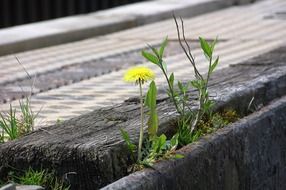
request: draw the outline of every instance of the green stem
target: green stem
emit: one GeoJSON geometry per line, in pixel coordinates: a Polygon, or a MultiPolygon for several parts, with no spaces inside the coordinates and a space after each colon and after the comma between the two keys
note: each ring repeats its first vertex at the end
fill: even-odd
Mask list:
{"type": "Polygon", "coordinates": [[[207,78],[206,82],[207,80],[206,85],[207,86],[210,76],[211,72],[209,71],[211,71],[212,57],[211,55],[209,62],[209,66],[208,71],[207,78]]]}
{"type": "Polygon", "coordinates": [[[168,85],[171,95],[172,100],[174,103],[176,109],[179,114],[182,115],[182,111],[180,110],[176,100],[175,99],[174,90],[171,85],[168,77],[167,74],[164,69],[162,65],[161,67],[161,71],[162,70],[165,77],[167,81],[168,85]]]}
{"type": "Polygon", "coordinates": [[[138,161],[141,161],[142,156],[141,149],[142,151],[143,137],[144,133],[143,129],[144,125],[143,116],[143,99],[142,86],[140,78],[139,80],[140,96],[140,100],[141,110],[140,108],[141,116],[141,120],[140,135],[139,139],[138,154],[138,161]]]}
{"type": "Polygon", "coordinates": [[[212,56],[211,56],[209,61],[209,65],[208,70],[206,82],[205,83],[203,78],[202,80],[203,84],[203,87],[198,91],[200,91],[199,96],[199,105],[195,120],[192,125],[191,127],[191,131],[192,133],[195,129],[197,125],[199,120],[200,120],[202,116],[205,112],[207,110],[202,110],[203,105],[205,104],[209,97],[207,96],[206,96],[208,88],[208,84],[211,73],[210,71],[211,67],[212,60],[212,56]]]}
{"type": "Polygon", "coordinates": [[[191,132],[192,134],[195,129],[199,121],[201,116],[202,102],[202,93],[200,88],[199,93],[199,105],[196,115],[194,122],[192,123],[190,132],[191,132]]]}
{"type": "Polygon", "coordinates": [[[211,74],[210,70],[211,71],[212,57],[211,55],[209,62],[209,66],[207,76],[206,83],[203,85],[205,85],[204,87],[205,93],[207,91],[209,79],[211,74]]]}

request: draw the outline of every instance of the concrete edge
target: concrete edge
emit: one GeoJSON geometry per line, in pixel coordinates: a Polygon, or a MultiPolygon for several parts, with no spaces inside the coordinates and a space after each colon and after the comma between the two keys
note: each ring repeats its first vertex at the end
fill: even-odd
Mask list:
{"type": "MultiPolygon", "coordinates": [[[[237,0],[206,0],[190,1],[158,0],[156,1],[148,1],[124,6],[89,14],[68,17],[13,27],[0,30],[0,56],[49,46],[80,40],[100,35],[104,35],[110,33],[138,26],[170,18],[172,17],[172,13],[174,12],[178,15],[186,17],[191,17],[228,7],[234,4],[238,4],[237,0]]],[[[245,0],[249,3],[251,0],[245,0]]]]}
{"type": "MultiPolygon", "coordinates": [[[[175,160],[166,160],[155,164],[154,169],[145,169],[122,178],[109,185],[102,188],[102,190],[121,189],[143,190],[151,189],[155,190],[164,189],[207,189],[207,187],[213,187],[210,189],[240,189],[244,185],[241,181],[257,180],[261,182],[260,177],[266,177],[258,174],[254,172],[254,175],[258,175],[259,179],[255,176],[250,176],[253,175],[251,169],[248,171],[240,171],[239,166],[231,166],[231,169],[226,168],[230,166],[220,166],[229,172],[222,175],[231,175],[235,174],[236,176],[230,178],[230,185],[223,184],[226,186],[217,188],[214,184],[210,185],[207,181],[211,180],[207,173],[213,173],[210,175],[217,175],[210,165],[220,165],[211,162],[220,162],[217,160],[210,160],[216,158],[215,154],[222,154],[218,151],[209,149],[219,149],[214,146],[220,146],[230,148],[237,142],[242,143],[240,151],[234,150],[223,150],[223,153],[238,154],[237,152],[241,152],[255,158],[245,158],[246,155],[239,155],[243,157],[242,161],[245,165],[249,165],[261,172],[261,167],[256,168],[261,159],[263,163],[265,157],[260,155],[263,150],[258,145],[265,146],[265,134],[268,134],[267,138],[273,138],[276,134],[278,139],[285,135],[280,135],[281,131],[285,131],[285,125],[286,111],[286,95],[281,98],[271,101],[270,104],[264,107],[260,110],[228,126],[202,138],[197,142],[187,145],[176,152],[184,155],[184,158],[175,160]],[[195,167],[191,169],[190,166],[201,165],[197,168],[207,171],[197,171],[195,167]],[[235,172],[246,173],[246,177],[242,177],[235,172]],[[257,149],[249,150],[252,142],[257,149]],[[189,172],[182,172],[189,169],[193,170],[189,172]],[[253,159],[256,159],[256,166],[251,165],[255,164],[253,159]],[[226,143],[230,143],[231,146],[225,145],[226,143]],[[263,158],[257,157],[258,154],[263,158]],[[252,173],[248,176],[247,172],[252,173]],[[254,139],[256,134],[258,137],[254,139]],[[247,159],[252,159],[251,162],[247,159]],[[242,179],[248,177],[248,179],[242,179]],[[209,179],[206,181],[205,178],[209,179]]],[[[284,182],[279,181],[277,176],[274,181],[266,179],[267,183],[271,182],[270,187],[286,185],[284,182]]],[[[277,159],[282,158],[276,158],[268,165],[264,165],[264,167],[278,167],[277,159]]],[[[227,176],[214,177],[216,179],[211,183],[221,183],[215,181],[227,176]]],[[[229,159],[236,157],[233,155],[223,155],[229,159]]],[[[231,160],[228,162],[236,162],[232,164],[237,165],[236,161],[231,160]]],[[[273,147],[272,140],[269,144],[273,147]]],[[[275,151],[280,148],[275,147],[275,151]]],[[[223,159],[222,163],[227,159],[223,159]]],[[[278,141],[275,138],[273,141],[278,141]]],[[[273,156],[270,153],[269,157],[273,156]]],[[[278,150],[277,154],[280,155],[278,150]]],[[[273,177],[274,173],[270,178],[273,177]]],[[[285,137],[283,141],[285,142],[285,137]]]]}

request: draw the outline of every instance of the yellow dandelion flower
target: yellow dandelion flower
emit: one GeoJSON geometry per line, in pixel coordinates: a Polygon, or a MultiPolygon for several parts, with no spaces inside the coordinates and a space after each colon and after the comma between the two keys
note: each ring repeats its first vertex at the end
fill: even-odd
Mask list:
{"type": "Polygon", "coordinates": [[[127,82],[135,82],[135,84],[141,83],[142,84],[150,80],[153,80],[155,76],[153,72],[153,71],[146,67],[135,67],[128,70],[127,71],[124,76],[124,80],[127,82]]]}

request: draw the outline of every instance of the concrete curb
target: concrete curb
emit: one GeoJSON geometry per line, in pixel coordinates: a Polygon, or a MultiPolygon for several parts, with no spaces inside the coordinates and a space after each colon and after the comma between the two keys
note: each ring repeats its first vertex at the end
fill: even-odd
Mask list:
{"type": "MultiPolygon", "coordinates": [[[[114,32],[141,25],[155,22],[161,20],[171,18],[173,12],[180,16],[191,17],[228,7],[234,4],[240,4],[240,1],[234,0],[198,0],[194,1],[182,0],[157,0],[138,3],[89,14],[74,16],[36,23],[4,29],[0,31],[0,56],[34,49],[44,47],[80,40],[87,38],[114,32]]],[[[244,5],[245,1],[250,2],[250,0],[243,0],[244,5]]]]}
{"type": "Polygon", "coordinates": [[[262,110],[247,117],[229,126],[203,138],[197,142],[182,148],[178,152],[184,155],[183,159],[160,162],[154,166],[154,169],[144,169],[143,171],[137,172],[121,179],[101,189],[104,190],[124,189],[139,190],[186,189],[193,190],[199,189],[204,190],[208,189],[217,190],[229,190],[250,189],[254,190],[263,189],[286,189],[285,174],[285,167],[286,161],[284,156],[286,139],[285,129],[286,115],[286,95],[280,99],[263,108],[262,110]]]}
{"type": "Polygon", "coordinates": [[[40,186],[36,185],[17,185],[15,184],[12,183],[8,184],[0,188],[0,190],[44,190],[44,188],[40,186]]]}

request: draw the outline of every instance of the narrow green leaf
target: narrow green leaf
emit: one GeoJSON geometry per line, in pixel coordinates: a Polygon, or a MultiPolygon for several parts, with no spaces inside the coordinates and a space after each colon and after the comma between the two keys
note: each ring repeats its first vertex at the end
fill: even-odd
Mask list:
{"type": "Polygon", "coordinates": [[[172,89],[173,89],[174,83],[174,74],[172,72],[169,78],[169,81],[172,89]]]}
{"type": "Polygon", "coordinates": [[[153,52],[155,56],[159,59],[160,57],[158,50],[152,46],[148,44],[148,46],[153,52]]]}
{"type": "Polygon", "coordinates": [[[219,62],[219,57],[217,57],[214,63],[211,65],[210,72],[211,73],[214,71],[219,62]]]}
{"type": "Polygon", "coordinates": [[[153,168],[153,162],[152,164],[153,160],[144,160],[139,163],[142,164],[144,167],[149,168],[153,168]]]}
{"type": "Polygon", "coordinates": [[[148,126],[148,134],[151,136],[153,136],[157,134],[158,126],[158,117],[157,113],[153,113],[152,115],[151,113],[147,124],[148,126]]]}
{"type": "Polygon", "coordinates": [[[145,51],[142,51],[142,56],[144,57],[149,61],[157,65],[159,65],[159,59],[157,57],[150,53],[145,51]]]}
{"type": "Polygon", "coordinates": [[[186,89],[188,89],[192,86],[191,81],[188,81],[186,85],[186,89]]]}
{"type": "Polygon", "coordinates": [[[200,42],[201,46],[202,49],[207,57],[210,58],[212,57],[212,51],[211,47],[205,39],[201,37],[199,37],[200,42]]]}
{"type": "Polygon", "coordinates": [[[201,85],[200,84],[198,80],[193,80],[192,79],[191,84],[194,88],[199,89],[201,85]]]}
{"type": "Polygon", "coordinates": [[[148,127],[148,132],[150,136],[154,136],[157,134],[158,126],[158,117],[156,108],[156,104],[157,90],[156,85],[154,81],[153,80],[150,84],[145,100],[145,107],[146,105],[149,109],[149,114],[148,112],[149,118],[147,123],[148,127]]]}
{"type": "Polygon", "coordinates": [[[120,131],[123,138],[127,145],[130,152],[133,153],[136,148],[136,144],[135,146],[131,141],[128,133],[122,129],[120,127],[120,131]]]}
{"type": "Polygon", "coordinates": [[[179,133],[178,135],[178,133],[174,135],[170,141],[171,149],[171,150],[175,150],[177,148],[178,144],[179,133]]]}
{"type": "Polygon", "coordinates": [[[156,85],[154,81],[152,81],[149,86],[149,87],[145,100],[145,106],[146,106],[151,109],[152,108],[156,108],[156,102],[157,90],[156,85]]]}
{"type": "Polygon", "coordinates": [[[162,59],[164,52],[166,45],[167,47],[168,41],[168,36],[167,36],[162,43],[160,47],[159,54],[160,58],[162,59]]]}
{"type": "Polygon", "coordinates": [[[161,136],[160,134],[159,141],[159,146],[158,147],[160,150],[165,146],[167,138],[163,133],[161,136]]]}
{"type": "Polygon", "coordinates": [[[178,86],[181,92],[184,93],[185,91],[183,84],[179,81],[178,82],[178,86]]]}
{"type": "Polygon", "coordinates": [[[218,38],[217,36],[215,40],[213,40],[213,42],[211,43],[211,47],[212,53],[213,51],[218,39],[218,38]]]}
{"type": "Polygon", "coordinates": [[[184,158],[184,155],[180,154],[175,154],[174,158],[176,159],[180,159],[184,158]]]}
{"type": "Polygon", "coordinates": [[[123,138],[126,142],[130,142],[129,134],[127,132],[120,128],[120,131],[123,138]]]}

